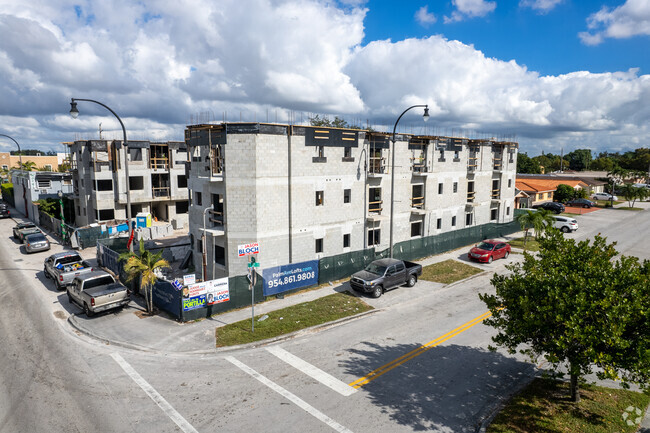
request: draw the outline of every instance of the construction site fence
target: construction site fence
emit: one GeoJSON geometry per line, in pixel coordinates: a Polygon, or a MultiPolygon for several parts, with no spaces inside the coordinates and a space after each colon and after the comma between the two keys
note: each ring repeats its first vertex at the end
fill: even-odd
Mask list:
{"type": "MultiPolygon", "coordinates": [[[[506,223],[493,223],[477,226],[468,227],[436,235],[409,240],[394,245],[393,257],[404,260],[414,260],[443,253],[467,246],[485,239],[503,237],[522,230],[517,220],[506,223]]],[[[247,275],[228,277],[229,301],[201,307],[187,311],[183,310],[182,290],[178,290],[170,281],[160,279],[153,288],[153,302],[156,307],[168,313],[178,320],[183,322],[205,318],[228,311],[250,306],[253,301],[247,275]]],[[[352,274],[363,269],[372,261],[389,256],[389,249],[378,251],[374,247],[319,259],[318,285],[327,284],[331,282],[347,278],[352,274]]],[[[135,293],[139,293],[139,281],[127,282],[124,270],[124,261],[119,261],[119,255],[127,251],[125,238],[97,240],[97,257],[99,265],[110,270],[120,277],[121,281],[135,293]]],[[[254,303],[264,302],[262,276],[257,273],[254,291],[254,303]]],[[[281,294],[283,296],[306,288],[304,287],[281,294]]]]}

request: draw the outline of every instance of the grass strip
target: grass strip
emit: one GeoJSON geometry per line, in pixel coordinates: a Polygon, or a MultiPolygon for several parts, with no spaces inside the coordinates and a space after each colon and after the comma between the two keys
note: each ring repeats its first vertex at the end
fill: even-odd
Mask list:
{"type": "Polygon", "coordinates": [[[311,301],[267,313],[268,317],[262,321],[257,320],[262,316],[255,316],[254,332],[251,332],[251,319],[244,320],[221,327],[216,328],[215,334],[217,347],[222,347],[249,343],[276,337],[313,326],[319,325],[374,309],[362,300],[347,292],[330,295],[311,301]]]}
{"type": "Polygon", "coordinates": [[[626,432],[636,432],[639,426],[639,417],[642,417],[650,402],[650,395],[622,389],[613,389],[592,385],[581,385],[581,403],[571,403],[568,383],[550,379],[537,378],[507,404],[495,418],[487,429],[487,433],[559,432],[603,433],[626,432]],[[628,419],[632,425],[627,424],[628,419]]]}
{"type": "Polygon", "coordinates": [[[483,271],[484,270],[450,259],[445,261],[429,265],[424,267],[420,279],[439,283],[448,284],[467,278],[483,271]]]}
{"type": "MultiPolygon", "coordinates": [[[[530,252],[531,251],[539,251],[539,243],[535,240],[533,236],[530,236],[526,242],[526,251],[530,252]]],[[[508,242],[513,248],[517,248],[524,249],[524,237],[510,240],[508,242]]]]}

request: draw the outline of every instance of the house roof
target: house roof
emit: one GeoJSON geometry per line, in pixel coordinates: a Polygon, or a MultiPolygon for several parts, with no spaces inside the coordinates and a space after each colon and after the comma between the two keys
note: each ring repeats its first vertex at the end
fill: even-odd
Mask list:
{"type": "Polygon", "coordinates": [[[594,186],[607,184],[607,182],[602,180],[595,180],[598,178],[606,178],[606,172],[581,172],[571,173],[565,172],[563,173],[533,174],[517,174],[518,179],[556,180],[579,180],[585,183],[585,184],[594,186]],[[600,176],[601,173],[605,173],[604,175],[600,176]]]}
{"type": "Polygon", "coordinates": [[[579,180],[562,180],[540,179],[521,179],[517,178],[515,187],[523,191],[529,191],[537,193],[542,192],[555,191],[558,185],[563,184],[569,185],[573,188],[579,187],[583,188],[587,187],[587,184],[579,180]]]}

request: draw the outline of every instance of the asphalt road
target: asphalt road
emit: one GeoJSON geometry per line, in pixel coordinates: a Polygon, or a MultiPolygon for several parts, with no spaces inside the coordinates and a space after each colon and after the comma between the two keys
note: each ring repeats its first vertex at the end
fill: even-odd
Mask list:
{"type": "MultiPolygon", "coordinates": [[[[269,346],[200,356],[145,353],[101,344],[75,334],[65,321],[69,314],[80,312],[42,276],[42,262],[47,253],[24,255],[10,237],[13,220],[0,220],[0,298],[4,307],[0,317],[0,432],[130,432],[331,432],[421,431],[472,432],[503,398],[534,373],[535,366],[518,357],[486,350],[494,331],[480,323],[486,309],[476,295],[491,290],[488,273],[459,284],[447,286],[421,281],[413,289],[401,288],[387,293],[379,299],[365,299],[381,311],[346,324],[269,346]]],[[[622,253],[649,256],[644,244],[650,223],[647,213],[604,210],[578,217],[582,229],[566,236],[583,239],[600,232],[617,242],[622,253]]],[[[481,267],[503,272],[505,263],[522,259],[516,255],[481,267]]]]}

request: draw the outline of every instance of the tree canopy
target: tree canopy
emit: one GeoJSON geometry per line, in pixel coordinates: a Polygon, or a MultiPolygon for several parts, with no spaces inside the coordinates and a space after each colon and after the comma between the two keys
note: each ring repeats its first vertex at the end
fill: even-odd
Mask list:
{"type": "Polygon", "coordinates": [[[493,315],[484,322],[498,330],[492,341],[514,353],[518,350],[536,360],[540,357],[545,358],[557,373],[566,365],[571,378],[571,393],[574,401],[579,401],[578,379],[583,375],[591,373],[597,368],[597,377],[621,380],[626,384],[632,382],[646,388],[650,382],[650,261],[641,262],[635,257],[618,256],[614,243],[608,244],[605,238],[596,235],[592,243],[565,238],[557,231],[553,230],[539,241],[541,249],[537,255],[524,254],[524,262],[508,265],[510,275],[495,274],[491,281],[497,293],[479,295],[493,315]]]}
{"type": "Polygon", "coordinates": [[[537,174],[541,173],[541,169],[540,165],[536,161],[532,159],[525,153],[520,153],[517,157],[517,173],[526,174],[537,174]]]}
{"type": "Polygon", "coordinates": [[[556,191],[554,193],[554,201],[561,202],[565,202],[572,199],[576,196],[576,192],[574,188],[568,185],[564,184],[560,184],[556,187],[556,191]]]}

